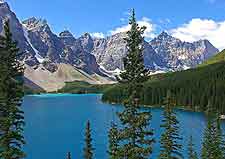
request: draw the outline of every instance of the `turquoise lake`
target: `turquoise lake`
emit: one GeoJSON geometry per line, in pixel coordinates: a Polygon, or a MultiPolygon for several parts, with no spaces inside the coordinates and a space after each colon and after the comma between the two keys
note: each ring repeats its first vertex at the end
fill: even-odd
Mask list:
{"type": "MultiPolygon", "coordinates": [[[[86,95],[58,94],[44,94],[42,95],[25,96],[23,104],[23,109],[25,113],[25,119],[26,123],[25,130],[25,134],[26,144],[24,149],[27,154],[27,159],[65,159],[67,151],[71,151],[73,159],[83,159],[83,155],[82,153],[84,142],[84,133],[86,121],[90,119],[92,130],[92,134],[94,149],[95,159],[107,159],[107,142],[108,144],[107,134],[111,121],[118,122],[116,112],[120,111],[124,108],[121,106],[114,106],[107,104],[101,102],[101,95],[92,94],[86,95]]],[[[183,138],[182,145],[183,143],[183,151],[187,159],[187,143],[190,135],[192,135],[194,139],[198,153],[200,153],[202,138],[206,121],[205,116],[201,113],[192,112],[188,111],[176,110],[178,118],[180,122],[180,133],[183,138]]],[[[153,149],[154,153],[149,158],[156,159],[160,149],[159,141],[161,132],[160,125],[162,117],[162,109],[158,108],[146,109],[152,112],[153,118],[151,123],[155,133],[154,137],[157,142],[154,145],[153,149]]],[[[225,130],[225,122],[222,123],[223,130],[225,130]]]]}

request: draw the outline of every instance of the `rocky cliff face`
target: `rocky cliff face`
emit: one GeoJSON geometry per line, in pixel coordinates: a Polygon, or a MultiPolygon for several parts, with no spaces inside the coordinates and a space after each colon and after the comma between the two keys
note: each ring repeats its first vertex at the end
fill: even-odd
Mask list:
{"type": "MultiPolygon", "coordinates": [[[[124,39],[126,35],[126,33],[118,33],[118,34],[108,37],[105,39],[95,39],[94,42],[94,48],[92,52],[93,55],[95,55],[97,61],[100,66],[107,70],[112,71],[117,70],[115,69],[123,70],[124,66],[123,65],[123,59],[127,54],[127,50],[126,43],[124,39]]],[[[163,64],[160,58],[156,53],[149,43],[148,44],[145,40],[144,44],[144,53],[143,51],[144,58],[144,62],[146,67],[153,70],[155,69],[155,64],[160,66],[164,65],[163,64]]]]}
{"type": "MultiPolygon", "coordinates": [[[[30,19],[23,21],[23,25],[28,33],[28,37],[33,47],[36,51],[36,57],[39,63],[47,62],[52,64],[55,63],[65,63],[70,64],[75,67],[81,69],[90,74],[96,73],[100,73],[98,64],[97,64],[94,56],[90,52],[93,46],[93,41],[90,35],[86,34],[79,38],[80,39],[75,39],[69,31],[65,31],[61,32],[58,36],[53,33],[48,25],[46,20],[38,19],[34,18],[30,18],[30,19]]],[[[44,66],[49,66],[48,64],[44,66]]]]}
{"type": "Polygon", "coordinates": [[[6,3],[0,3],[0,32],[3,33],[3,23],[7,20],[9,20],[10,24],[10,28],[12,32],[14,40],[16,40],[18,43],[19,49],[20,47],[20,52],[23,52],[23,55],[19,58],[24,61],[26,61],[24,62],[31,65],[38,62],[37,61],[37,60],[33,58],[35,55],[35,53],[30,44],[27,40],[25,36],[24,37],[24,32],[23,27],[17,18],[15,14],[10,9],[9,5],[6,3]]]}
{"type": "Polygon", "coordinates": [[[43,59],[44,60],[58,63],[61,62],[60,56],[62,58],[64,45],[63,44],[58,37],[58,36],[53,33],[48,25],[46,20],[38,19],[34,18],[31,18],[22,22],[23,25],[25,30],[28,32],[28,37],[33,47],[33,48],[36,52],[36,58],[38,59],[39,63],[42,63],[43,59]]]}
{"type": "Polygon", "coordinates": [[[118,69],[121,70],[123,69],[123,57],[126,55],[127,51],[126,44],[123,38],[124,38],[126,34],[122,33],[111,36],[104,39],[95,39],[94,42],[94,48],[92,52],[93,55],[95,55],[97,61],[99,65],[100,65],[105,69],[111,71],[118,69]]]}
{"type": "Polygon", "coordinates": [[[97,73],[97,74],[101,74],[101,72],[99,70],[99,66],[96,61],[95,57],[91,54],[91,50],[93,49],[93,40],[91,36],[87,33],[86,33],[79,38],[77,39],[75,39],[69,31],[65,31],[61,33],[60,34],[60,39],[64,45],[64,54],[63,61],[70,64],[75,67],[81,69],[90,74],[97,73]]]}
{"type": "MultiPolygon", "coordinates": [[[[216,54],[219,50],[214,47],[208,40],[202,40],[192,43],[184,42],[171,36],[165,32],[162,32],[160,35],[148,43],[148,42],[144,41],[143,46],[144,44],[144,49],[143,53],[145,66],[149,69],[153,71],[174,71],[186,69],[195,67],[210,57],[216,54]]],[[[123,59],[127,54],[126,43],[124,39],[126,35],[125,33],[120,33],[104,39],[94,39],[94,48],[91,54],[95,55],[98,64],[107,70],[112,71],[117,70],[115,69],[123,70],[123,59]]]]}
{"type": "Polygon", "coordinates": [[[165,64],[165,66],[164,67],[175,71],[177,70],[181,70],[195,67],[210,57],[216,54],[216,53],[220,51],[214,47],[208,40],[202,40],[192,43],[184,42],[169,35],[165,32],[162,32],[161,34],[150,42],[150,44],[158,55],[159,55],[165,64]]]}

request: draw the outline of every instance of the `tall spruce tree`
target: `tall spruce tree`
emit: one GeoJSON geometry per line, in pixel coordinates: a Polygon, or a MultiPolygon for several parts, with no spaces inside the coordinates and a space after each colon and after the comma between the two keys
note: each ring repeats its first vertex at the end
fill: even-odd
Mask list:
{"type": "Polygon", "coordinates": [[[94,149],[92,145],[91,129],[90,125],[90,121],[88,121],[86,125],[85,137],[85,141],[84,154],[84,158],[87,159],[92,159],[93,157],[93,153],[94,149]]]}
{"type": "Polygon", "coordinates": [[[224,153],[224,141],[223,137],[224,137],[222,133],[221,124],[219,113],[216,113],[215,124],[214,122],[215,126],[215,130],[213,131],[215,131],[214,135],[215,133],[214,142],[215,142],[214,147],[215,147],[214,156],[216,158],[225,158],[224,153]]]}
{"type": "Polygon", "coordinates": [[[17,59],[19,54],[19,50],[17,46],[17,43],[13,41],[12,35],[10,31],[9,21],[4,22],[4,36],[0,36],[0,70],[1,74],[0,79],[0,124],[1,122],[0,129],[0,158],[5,159],[17,159],[24,158],[25,155],[21,147],[25,144],[24,140],[23,133],[24,120],[23,113],[20,107],[22,102],[23,92],[23,71],[24,71],[23,67],[17,59]]]}
{"type": "Polygon", "coordinates": [[[212,134],[213,130],[213,121],[211,117],[208,117],[207,121],[207,125],[205,129],[204,136],[204,140],[202,145],[202,149],[201,158],[204,159],[213,159],[213,153],[212,149],[213,149],[212,147],[214,139],[213,138],[214,135],[212,134]]]}
{"type": "Polygon", "coordinates": [[[198,158],[197,154],[195,150],[195,146],[193,142],[193,138],[191,135],[189,140],[188,147],[188,159],[198,159],[198,158]]]}
{"type": "Polygon", "coordinates": [[[147,70],[145,69],[143,57],[143,38],[142,34],[144,33],[145,27],[139,27],[136,21],[135,16],[135,12],[133,9],[129,24],[131,25],[131,30],[127,32],[127,36],[125,39],[127,43],[128,53],[127,57],[124,58],[124,66],[125,70],[120,76],[120,82],[125,82],[128,86],[129,95],[129,99],[124,103],[125,107],[124,111],[118,114],[120,120],[122,124],[122,128],[119,129],[119,137],[117,143],[119,144],[118,155],[119,153],[118,159],[145,159],[149,158],[149,157],[152,152],[152,145],[154,141],[152,137],[153,135],[153,131],[150,127],[151,113],[148,111],[140,111],[140,107],[139,103],[140,97],[140,92],[142,88],[142,83],[147,80],[147,70]]]}
{"type": "Polygon", "coordinates": [[[161,141],[160,139],[161,147],[160,145],[161,149],[160,152],[159,159],[182,159],[183,157],[181,150],[182,150],[182,145],[178,142],[183,139],[181,138],[179,132],[179,122],[176,117],[176,113],[173,111],[173,107],[175,104],[171,91],[168,91],[167,94],[163,115],[163,121],[162,119],[163,124],[161,126],[164,130],[163,134],[161,136],[161,141]]]}
{"type": "Polygon", "coordinates": [[[119,81],[123,83],[127,83],[128,85],[129,96],[131,96],[134,91],[135,91],[139,93],[143,83],[144,82],[148,79],[148,71],[145,67],[144,65],[143,50],[143,45],[144,39],[143,34],[146,28],[145,26],[141,27],[137,24],[135,16],[135,12],[133,8],[132,13],[129,22],[129,26],[130,24],[131,28],[127,33],[125,40],[127,44],[127,48],[128,52],[127,56],[123,59],[124,69],[124,73],[123,71],[120,75],[119,81]]]}
{"type": "Polygon", "coordinates": [[[205,129],[203,145],[202,146],[202,151],[201,158],[204,159],[217,159],[224,158],[224,149],[223,138],[221,130],[219,115],[215,113],[215,109],[214,111],[209,101],[208,107],[209,109],[207,119],[207,125],[205,129]]]}
{"type": "Polygon", "coordinates": [[[113,123],[112,122],[111,128],[110,128],[108,137],[109,139],[109,148],[108,152],[109,156],[109,159],[119,159],[119,148],[118,150],[119,146],[118,142],[119,138],[119,134],[117,126],[113,123]]]}

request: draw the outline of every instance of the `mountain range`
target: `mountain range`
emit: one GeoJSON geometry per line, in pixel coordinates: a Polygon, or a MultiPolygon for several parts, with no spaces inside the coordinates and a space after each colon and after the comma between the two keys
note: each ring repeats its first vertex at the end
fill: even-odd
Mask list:
{"type": "MultiPolygon", "coordinates": [[[[30,87],[43,89],[47,91],[55,91],[61,88],[65,85],[65,82],[76,81],[85,81],[92,84],[103,84],[114,83],[115,81],[114,75],[119,73],[123,68],[123,57],[125,57],[127,53],[126,43],[124,39],[126,37],[126,33],[120,33],[100,39],[92,37],[89,33],[85,33],[81,36],[77,38],[68,30],[63,31],[57,35],[51,29],[46,20],[40,19],[33,17],[23,21],[19,21],[15,13],[10,8],[6,2],[4,3],[0,3],[0,32],[3,33],[3,24],[5,20],[10,19],[10,25],[14,40],[16,40],[22,54],[18,59],[25,64],[25,81],[30,87]]],[[[143,41],[144,49],[143,53],[145,65],[152,73],[183,70],[195,67],[219,52],[208,40],[202,40],[191,43],[182,41],[171,36],[165,32],[162,33],[150,41],[143,41]]]]}

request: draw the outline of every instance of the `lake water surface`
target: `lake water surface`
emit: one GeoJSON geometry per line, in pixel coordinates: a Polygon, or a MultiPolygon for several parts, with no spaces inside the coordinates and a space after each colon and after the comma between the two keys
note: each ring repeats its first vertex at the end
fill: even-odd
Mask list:
{"type": "MultiPolygon", "coordinates": [[[[93,144],[95,148],[94,155],[95,153],[95,159],[107,159],[107,134],[111,121],[119,122],[116,115],[116,111],[120,111],[124,108],[120,106],[114,106],[107,104],[101,102],[101,95],[93,94],[83,95],[61,94],[45,94],[41,95],[37,95],[27,96],[24,98],[23,109],[25,113],[25,119],[26,123],[25,132],[25,136],[27,144],[24,148],[27,154],[27,159],[65,159],[66,153],[70,150],[73,159],[83,159],[82,153],[84,142],[84,133],[86,121],[90,119],[92,130],[93,144]]],[[[183,151],[186,156],[187,151],[186,149],[189,136],[192,134],[199,154],[200,150],[201,142],[206,121],[204,115],[200,113],[178,110],[176,110],[178,118],[180,122],[181,132],[183,139],[182,143],[184,146],[183,151]]],[[[153,147],[154,152],[151,158],[156,159],[159,152],[159,144],[161,130],[160,127],[162,113],[162,109],[157,108],[147,109],[152,112],[153,117],[152,122],[152,126],[156,132],[154,136],[157,142],[153,147]]],[[[222,126],[225,131],[225,124],[223,121],[222,126]]]]}

